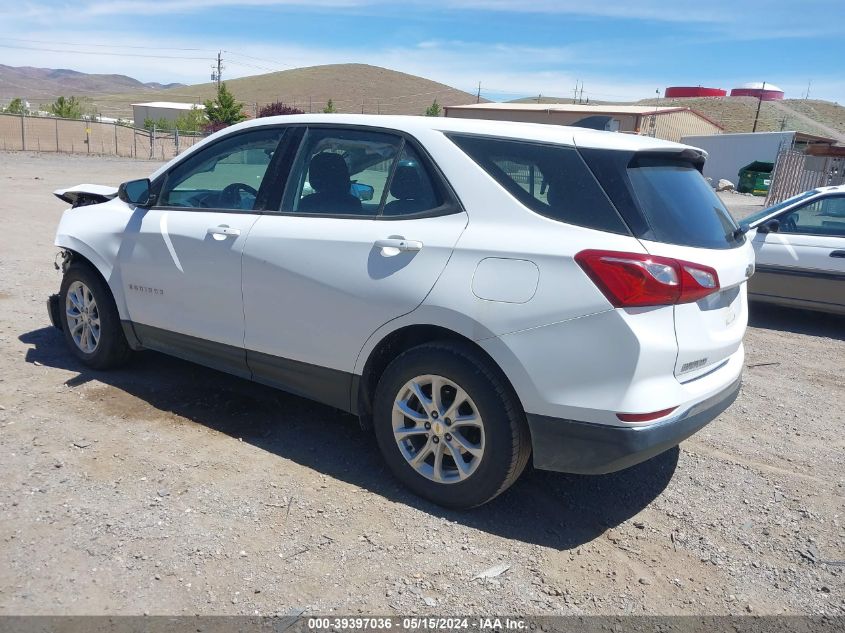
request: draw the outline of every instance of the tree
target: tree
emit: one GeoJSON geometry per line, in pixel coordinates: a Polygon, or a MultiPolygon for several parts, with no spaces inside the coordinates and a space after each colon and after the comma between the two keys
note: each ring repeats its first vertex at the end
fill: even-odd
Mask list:
{"type": "Polygon", "coordinates": [[[258,112],[258,118],[281,115],[304,114],[303,110],[290,106],[281,101],[276,102],[264,105],[258,112]]]}
{"type": "Polygon", "coordinates": [[[425,112],[425,116],[436,117],[440,116],[442,107],[437,103],[436,97],[431,106],[428,107],[425,112]]]}
{"type": "Polygon", "coordinates": [[[164,131],[171,129],[174,124],[163,117],[156,120],[147,117],[144,121],[144,129],[151,130],[164,131]]]}
{"type": "Polygon", "coordinates": [[[192,106],[190,110],[179,116],[176,120],[174,124],[175,129],[184,133],[194,133],[200,131],[208,121],[204,110],[196,106],[192,106]]]}
{"type": "Polygon", "coordinates": [[[336,113],[337,111],[333,103],[332,99],[329,99],[327,103],[325,108],[323,109],[323,113],[336,113]]]}
{"type": "Polygon", "coordinates": [[[28,111],[21,97],[17,97],[12,99],[9,104],[3,111],[10,114],[27,114],[28,111]]]}
{"type": "Polygon", "coordinates": [[[60,118],[79,119],[83,117],[83,103],[74,96],[67,97],[59,96],[55,102],[50,105],[50,112],[55,116],[60,118]]]}
{"type": "Polygon", "coordinates": [[[207,100],[205,103],[205,113],[210,123],[215,124],[223,124],[224,127],[245,120],[246,116],[242,112],[243,104],[236,101],[232,93],[228,91],[225,82],[220,85],[217,96],[215,100],[207,100]]]}

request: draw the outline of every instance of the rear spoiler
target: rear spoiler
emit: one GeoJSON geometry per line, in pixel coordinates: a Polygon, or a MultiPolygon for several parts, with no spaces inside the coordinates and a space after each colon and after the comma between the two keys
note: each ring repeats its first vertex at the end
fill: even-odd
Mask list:
{"type": "Polygon", "coordinates": [[[90,184],[81,184],[76,186],[63,189],[54,190],[53,194],[59,199],[70,204],[74,207],[83,206],[105,202],[116,197],[118,193],[118,187],[90,184]]]}

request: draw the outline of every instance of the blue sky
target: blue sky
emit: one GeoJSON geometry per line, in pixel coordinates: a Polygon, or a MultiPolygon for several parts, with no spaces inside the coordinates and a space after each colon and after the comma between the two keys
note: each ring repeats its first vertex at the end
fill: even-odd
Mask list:
{"type": "Polygon", "coordinates": [[[810,96],[845,103],[845,78],[841,44],[845,39],[845,2],[807,0],[730,1],[693,2],[689,0],[632,2],[572,0],[274,0],[25,0],[0,6],[0,64],[74,68],[81,71],[128,74],[144,81],[207,82],[215,51],[223,48],[227,78],[317,64],[356,62],[374,64],[424,76],[474,93],[480,80],[484,96],[500,100],[536,94],[570,96],[577,81],[584,82],[584,96],[596,100],[629,100],[652,97],[668,85],[702,85],[729,88],[751,80],[777,83],[790,97],[801,98],[811,80],[810,96]]]}

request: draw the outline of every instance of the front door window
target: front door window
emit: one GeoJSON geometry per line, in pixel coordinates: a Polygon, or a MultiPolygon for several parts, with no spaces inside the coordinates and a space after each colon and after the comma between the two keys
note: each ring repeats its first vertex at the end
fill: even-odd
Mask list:
{"type": "Polygon", "coordinates": [[[284,131],[278,128],[264,128],[235,134],[196,152],[175,167],[167,176],[158,198],[157,206],[248,211],[258,210],[259,194],[271,161],[284,131]]]}

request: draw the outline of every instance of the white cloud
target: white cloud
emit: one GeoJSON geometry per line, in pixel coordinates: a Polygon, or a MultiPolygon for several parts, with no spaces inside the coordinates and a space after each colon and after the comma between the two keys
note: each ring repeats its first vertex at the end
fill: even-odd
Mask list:
{"type": "MultiPolygon", "coordinates": [[[[428,0],[404,0],[401,9],[405,11],[491,11],[524,14],[552,14],[658,22],[728,26],[732,32],[741,32],[753,36],[778,27],[786,34],[797,28],[806,33],[811,29],[841,27],[840,20],[830,18],[830,3],[819,0],[804,0],[798,4],[790,0],[753,0],[739,5],[733,0],[713,0],[705,4],[697,0],[658,0],[587,2],[581,0],[442,0],[435,6],[428,0]]],[[[20,17],[25,11],[32,17],[61,15],[70,19],[103,16],[197,14],[216,8],[278,7],[285,8],[367,10],[375,8],[398,8],[395,0],[83,0],[57,5],[45,0],[35,0],[23,6],[0,9],[0,17],[20,17]]]]}
{"type": "MultiPolygon", "coordinates": [[[[729,89],[739,68],[707,67],[706,50],[724,41],[790,34],[806,34],[806,25],[819,3],[808,0],[798,12],[775,0],[769,4],[759,19],[770,26],[745,27],[731,0],[715,0],[704,9],[691,0],[680,0],[669,7],[663,1],[590,3],[572,0],[448,0],[436,10],[453,9],[559,13],[624,18],[674,20],[679,15],[696,25],[682,37],[672,24],[660,38],[639,38],[633,23],[628,37],[574,44],[562,33],[560,45],[538,46],[514,33],[515,42],[484,42],[431,38],[422,31],[417,42],[400,48],[369,43],[343,46],[288,45],[258,42],[244,34],[222,41],[217,36],[213,44],[242,55],[225,53],[226,77],[232,78],[295,67],[348,62],[368,63],[420,75],[473,93],[480,80],[484,94],[500,98],[540,94],[569,97],[577,81],[584,81],[584,94],[594,100],[631,100],[655,96],[655,91],[682,79],[664,75],[659,63],[641,64],[642,59],[658,60],[682,42],[687,46],[694,43],[702,48],[702,62],[688,70],[697,83],[709,83],[729,89]]],[[[397,11],[395,1],[381,0],[164,0],[132,1],[80,0],[79,4],[46,5],[44,0],[33,0],[15,11],[7,4],[0,11],[6,37],[0,43],[3,64],[71,68],[87,72],[122,73],[147,81],[198,83],[208,81],[216,49],[208,49],[209,41],[198,35],[156,36],[154,28],[134,28],[133,12],[163,13],[178,11],[199,14],[210,7],[237,6],[307,7],[312,10],[364,11],[380,5],[397,11]]],[[[835,77],[826,78],[818,74],[812,96],[845,101],[845,85],[835,77]]],[[[769,77],[794,97],[804,92],[807,79],[775,72],[769,77]]],[[[431,3],[423,0],[405,0],[401,10],[420,14],[431,13],[431,3]]],[[[818,29],[841,30],[845,21],[818,21],[818,29]]],[[[743,75],[739,81],[754,79],[743,75]]],[[[742,8],[747,13],[754,4],[742,8]]]]}

